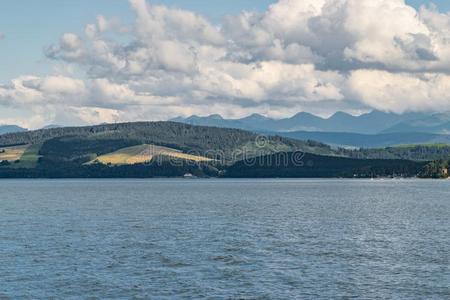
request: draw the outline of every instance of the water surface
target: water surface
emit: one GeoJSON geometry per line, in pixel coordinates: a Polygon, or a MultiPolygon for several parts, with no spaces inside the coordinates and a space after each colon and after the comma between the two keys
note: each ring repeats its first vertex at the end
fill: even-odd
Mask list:
{"type": "Polygon", "coordinates": [[[354,297],[368,299],[448,299],[450,295],[450,181],[390,180],[381,181],[351,180],[22,180],[0,180],[0,298],[61,298],[171,299],[175,298],[240,299],[321,299],[354,297]]]}

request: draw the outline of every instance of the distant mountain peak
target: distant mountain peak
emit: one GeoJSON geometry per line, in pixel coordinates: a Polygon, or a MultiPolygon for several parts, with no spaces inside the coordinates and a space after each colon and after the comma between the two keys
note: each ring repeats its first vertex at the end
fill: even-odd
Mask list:
{"type": "Polygon", "coordinates": [[[267,117],[257,113],[253,113],[255,114],[252,114],[248,116],[241,119],[239,120],[246,120],[261,121],[267,120],[271,119],[267,117]]]}
{"type": "Polygon", "coordinates": [[[308,118],[315,118],[322,119],[322,118],[313,114],[306,112],[300,112],[296,114],[289,119],[293,119],[308,118]]]}
{"type": "Polygon", "coordinates": [[[332,115],[337,115],[337,116],[341,115],[350,116],[354,116],[346,112],[340,111],[338,111],[336,112],[332,115]]]}
{"type": "Polygon", "coordinates": [[[207,117],[206,118],[219,120],[223,120],[223,117],[221,115],[217,114],[213,114],[211,115],[210,115],[207,117]]]}
{"type": "Polygon", "coordinates": [[[14,133],[19,132],[24,132],[29,130],[16,125],[0,125],[0,134],[14,133]]]}
{"type": "Polygon", "coordinates": [[[329,119],[334,119],[347,118],[351,117],[349,118],[354,118],[356,117],[348,113],[340,111],[338,111],[328,118],[329,119]]]}

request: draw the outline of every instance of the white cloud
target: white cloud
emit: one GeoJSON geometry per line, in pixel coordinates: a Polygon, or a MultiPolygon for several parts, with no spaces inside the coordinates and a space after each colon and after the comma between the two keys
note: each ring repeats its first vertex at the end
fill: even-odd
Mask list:
{"type": "Polygon", "coordinates": [[[23,76],[11,81],[11,85],[0,86],[0,104],[4,105],[8,104],[12,106],[31,105],[58,103],[64,104],[72,102],[76,99],[80,102],[86,95],[86,89],[83,81],[67,77],[57,76],[50,76],[41,78],[34,76],[23,76]]]}
{"type": "Polygon", "coordinates": [[[426,69],[431,70],[439,69],[442,64],[448,64],[450,59],[446,53],[450,42],[449,25],[450,15],[441,14],[431,8],[423,8],[418,12],[413,8],[405,4],[404,0],[307,0],[303,1],[293,0],[281,0],[263,14],[246,13],[226,19],[224,31],[233,38],[244,59],[258,60],[271,58],[271,49],[278,49],[277,55],[280,60],[300,63],[306,60],[316,63],[323,68],[328,68],[344,70],[365,67],[376,67],[392,70],[407,70],[414,71],[426,69]],[[302,50],[295,61],[292,57],[292,46],[302,50]]]}
{"type": "Polygon", "coordinates": [[[84,123],[89,124],[97,124],[105,122],[108,123],[112,123],[117,122],[120,118],[120,111],[111,109],[100,108],[96,107],[69,107],[69,109],[73,114],[77,118],[84,123]]]}
{"type": "Polygon", "coordinates": [[[161,119],[178,115],[219,113],[235,117],[254,112],[264,112],[274,116],[293,113],[301,109],[329,112],[333,109],[359,110],[363,107],[400,112],[410,110],[450,110],[448,102],[450,65],[450,14],[442,14],[432,7],[423,7],[418,11],[399,0],[280,0],[263,13],[245,12],[235,16],[229,16],[218,26],[212,24],[203,17],[188,11],[150,4],[144,0],[130,0],[130,7],[136,12],[136,21],[132,26],[123,25],[120,20],[98,16],[94,23],[86,26],[83,36],[68,32],[62,36],[59,42],[46,50],[47,58],[71,68],[82,69],[86,74],[84,81],[72,78],[68,74],[43,77],[23,76],[0,88],[0,104],[14,106],[59,107],[52,110],[55,115],[62,115],[64,105],[85,122],[95,122],[100,119],[111,120],[161,119]]]}
{"type": "Polygon", "coordinates": [[[385,71],[373,70],[357,70],[352,73],[348,81],[350,88],[358,98],[371,107],[384,110],[388,107],[390,111],[401,113],[408,110],[419,111],[441,111],[450,109],[450,100],[449,96],[450,90],[450,76],[443,74],[436,74],[426,73],[422,74],[400,73],[390,73],[385,71]]]}
{"type": "Polygon", "coordinates": [[[52,94],[57,95],[82,95],[86,92],[85,90],[85,86],[83,81],[61,76],[51,76],[43,78],[29,81],[29,87],[34,88],[40,91],[46,95],[52,94]]]}
{"type": "Polygon", "coordinates": [[[267,61],[265,62],[248,64],[234,63],[218,63],[201,70],[201,77],[196,80],[195,88],[206,93],[211,97],[220,97],[226,99],[245,99],[256,104],[275,101],[306,102],[326,100],[341,100],[343,96],[338,86],[343,79],[337,72],[329,72],[317,71],[312,64],[295,65],[283,63],[278,61],[267,61]]]}
{"type": "Polygon", "coordinates": [[[150,44],[155,40],[177,40],[194,45],[200,43],[218,45],[224,44],[224,39],[219,30],[202,17],[198,15],[188,11],[177,9],[170,9],[164,6],[151,5],[147,4],[145,0],[130,0],[130,3],[137,15],[136,28],[138,34],[144,43],[150,44]]]}

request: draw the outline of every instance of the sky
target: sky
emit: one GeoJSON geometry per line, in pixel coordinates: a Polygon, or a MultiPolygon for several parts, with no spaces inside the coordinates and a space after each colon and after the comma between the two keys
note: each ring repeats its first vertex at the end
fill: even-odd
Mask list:
{"type": "Polygon", "coordinates": [[[285,117],[302,110],[326,116],[339,110],[355,113],[376,109],[401,113],[407,111],[435,111],[450,110],[450,71],[450,1],[436,1],[435,5],[425,0],[305,0],[254,1],[173,0],[2,0],[0,6],[0,124],[13,123],[32,128],[54,123],[71,125],[140,120],[158,120],[193,114],[205,115],[218,113],[228,117],[241,117],[255,112],[274,117],[285,117]]]}

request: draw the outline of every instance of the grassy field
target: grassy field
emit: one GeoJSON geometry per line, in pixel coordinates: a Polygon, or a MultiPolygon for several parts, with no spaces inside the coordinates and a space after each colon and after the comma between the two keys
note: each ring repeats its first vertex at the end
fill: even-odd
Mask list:
{"type": "Polygon", "coordinates": [[[23,155],[29,146],[30,145],[22,145],[20,146],[8,147],[4,148],[0,148],[0,161],[7,161],[12,162],[20,159],[23,155]]]}
{"type": "Polygon", "coordinates": [[[36,167],[39,157],[39,150],[41,146],[42,145],[38,144],[34,145],[27,145],[12,147],[4,148],[0,148],[0,152],[5,149],[5,153],[0,153],[0,161],[4,160],[8,160],[12,164],[7,167],[10,168],[32,168],[36,167]]]}
{"type": "Polygon", "coordinates": [[[116,165],[127,165],[143,163],[150,162],[153,157],[161,155],[199,162],[204,161],[210,161],[212,160],[205,157],[191,155],[183,153],[175,149],[145,144],[121,149],[117,151],[100,156],[89,163],[98,163],[116,165]]]}
{"type": "Polygon", "coordinates": [[[19,162],[13,165],[15,166],[12,167],[19,168],[32,168],[36,167],[37,163],[40,156],[39,153],[40,147],[41,149],[41,144],[36,144],[28,147],[25,151],[21,157],[19,162]]]}

